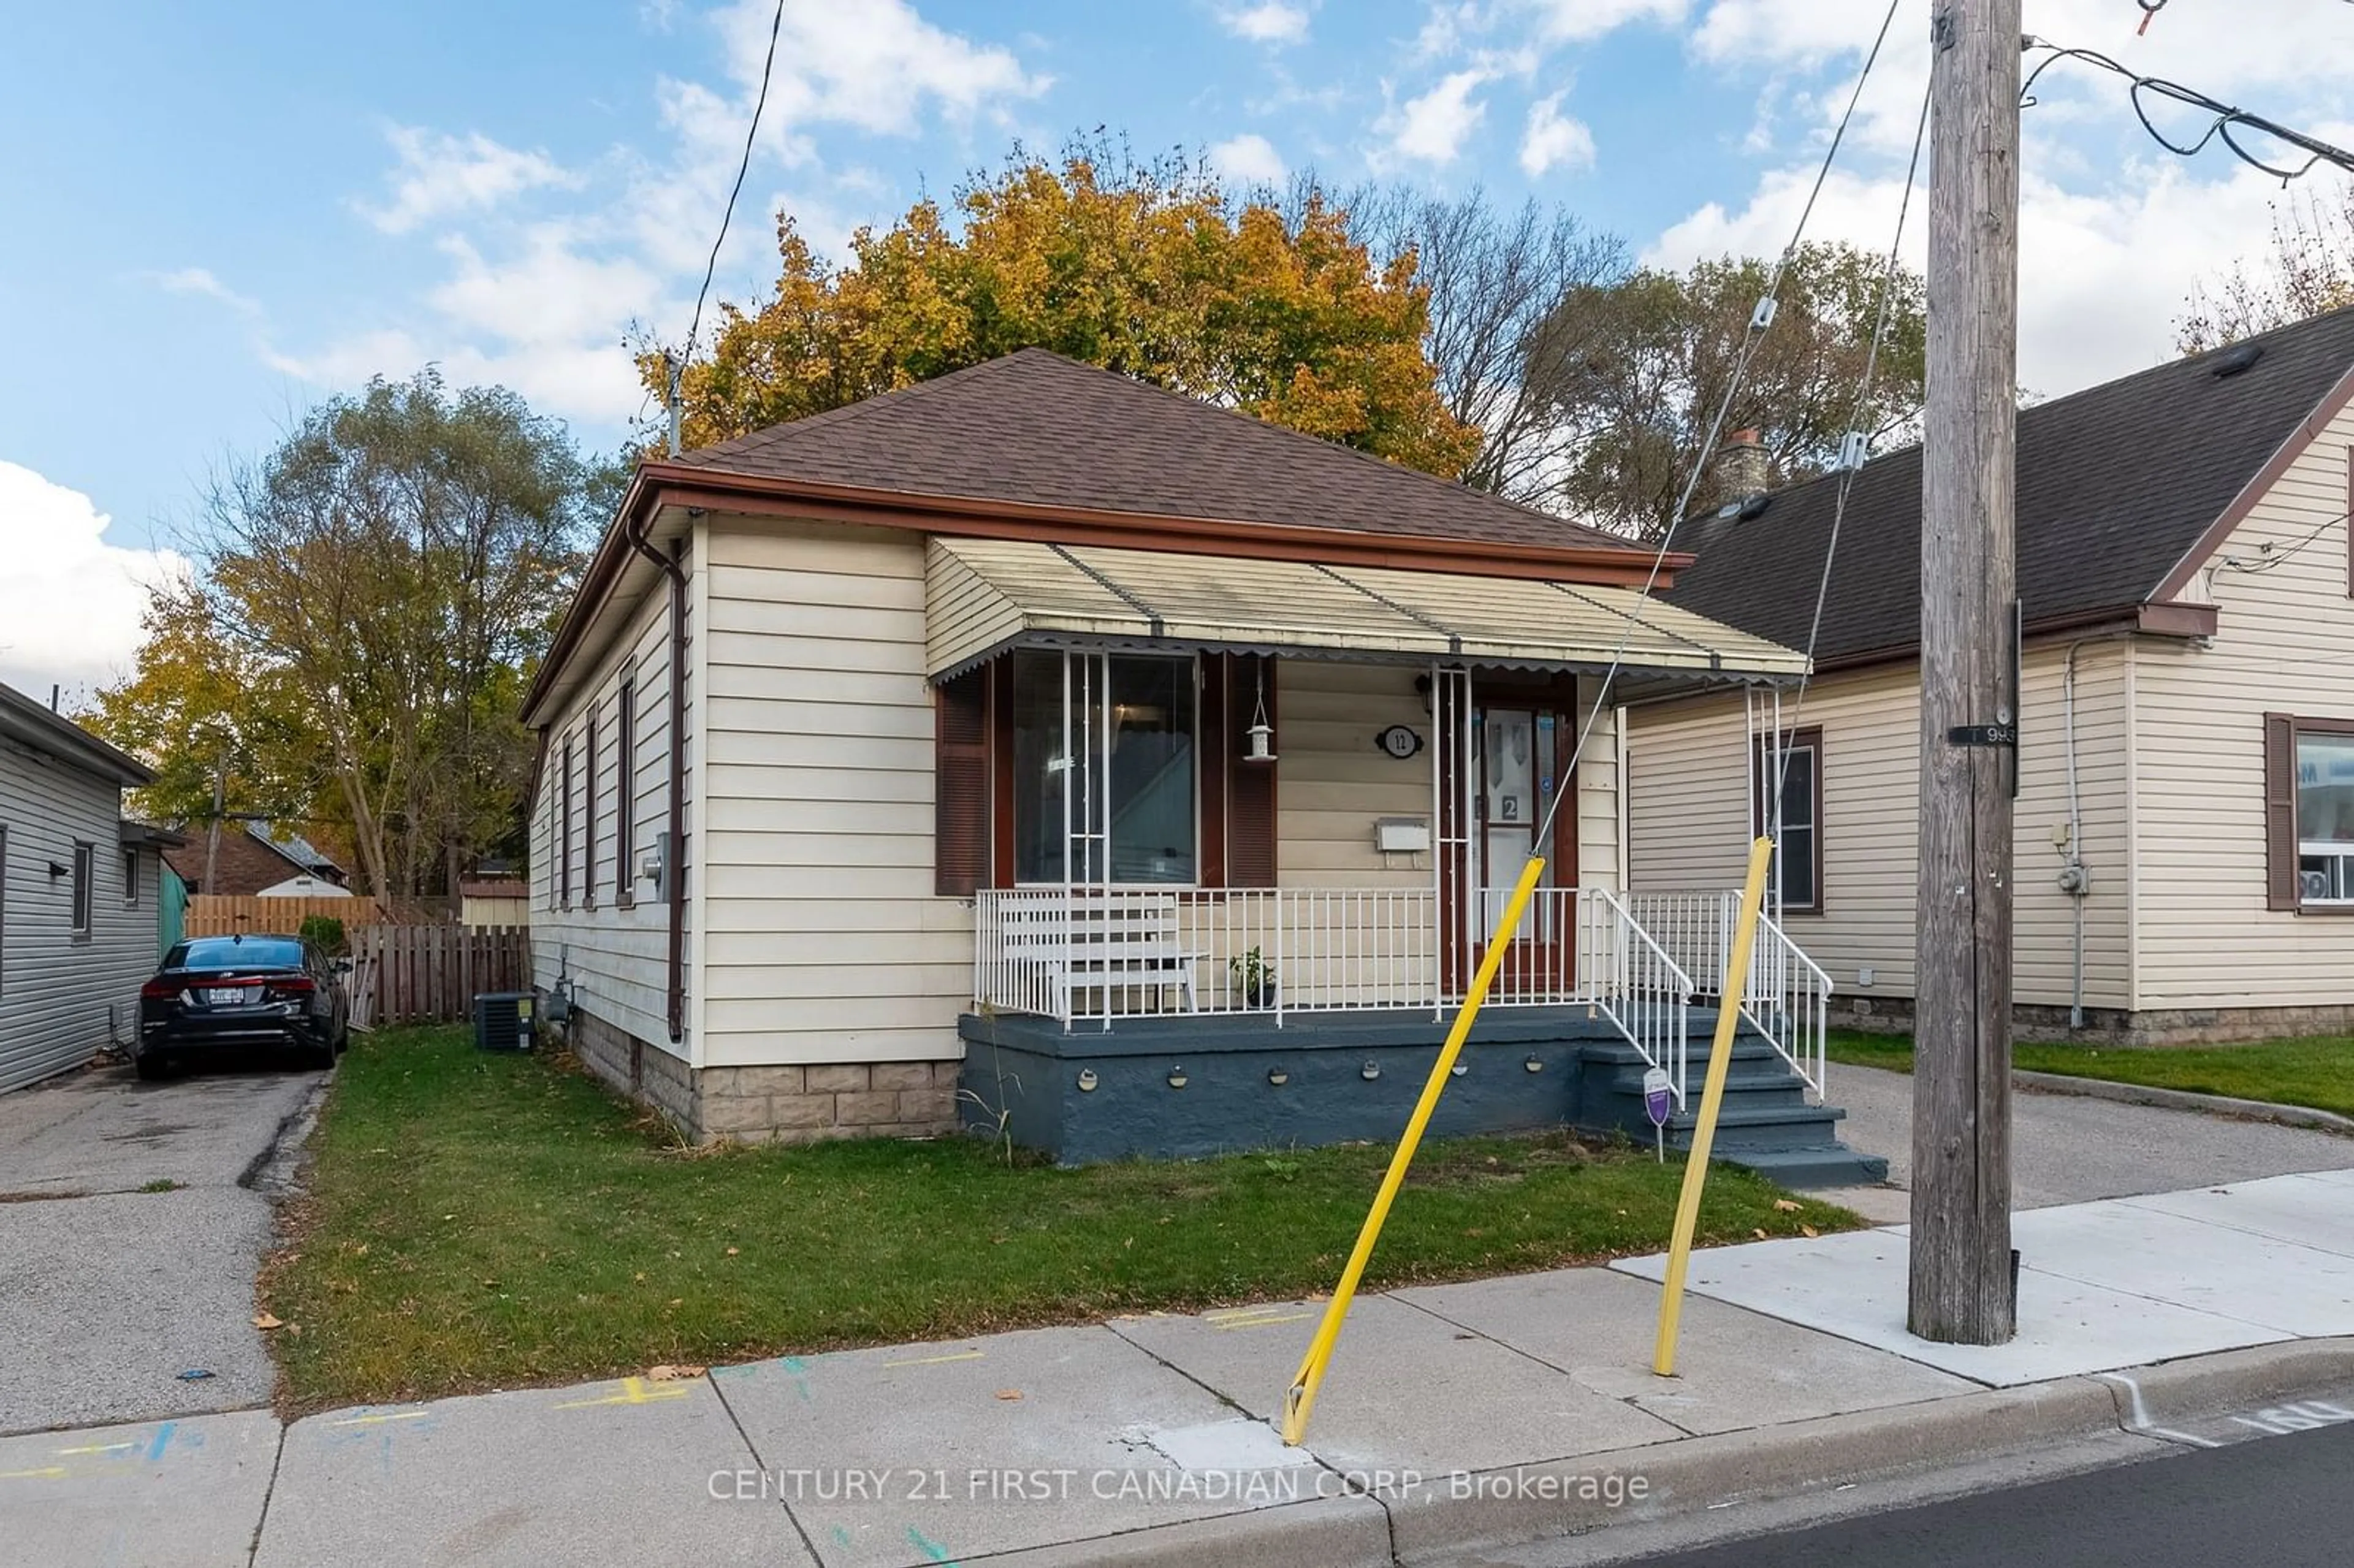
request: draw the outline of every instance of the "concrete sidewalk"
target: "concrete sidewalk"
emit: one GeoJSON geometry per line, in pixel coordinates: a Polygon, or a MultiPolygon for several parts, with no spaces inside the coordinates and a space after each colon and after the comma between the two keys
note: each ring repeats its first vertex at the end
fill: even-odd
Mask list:
{"type": "Polygon", "coordinates": [[[1965,1352],[1913,1341],[1901,1331],[1903,1236],[1898,1228],[1712,1250],[1697,1258],[1676,1380],[1648,1372],[1658,1298],[1654,1260],[1367,1296],[1356,1305],[1303,1450],[1285,1450],[1267,1424],[1321,1307],[1304,1302],[769,1361],[675,1381],[637,1380],[320,1414],[282,1429],[262,1411],[0,1440],[0,1532],[16,1560],[49,1564],[309,1568],[350,1564],[792,1563],[861,1568],[956,1563],[1437,1563],[1522,1542],[2094,1436],[2147,1446],[2210,1444],[2354,1416],[2354,1171],[2040,1211],[2021,1217],[2023,1335],[2013,1347],[1965,1352]]]}

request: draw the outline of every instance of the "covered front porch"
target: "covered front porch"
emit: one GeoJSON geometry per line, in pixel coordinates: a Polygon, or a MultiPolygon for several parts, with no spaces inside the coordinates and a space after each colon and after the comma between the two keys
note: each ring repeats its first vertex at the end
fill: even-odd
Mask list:
{"type": "MultiPolygon", "coordinates": [[[[1736,898],[1722,888],[1635,906],[1625,895],[1619,704],[1627,694],[1794,682],[1804,657],[1617,588],[971,540],[933,539],[928,583],[933,667],[943,694],[942,843],[970,845],[975,940],[966,1086],[985,1099],[974,1038],[1066,1062],[1199,1041],[1219,1056],[1431,1048],[1490,950],[1509,894],[1532,853],[1546,862],[1542,885],[1498,963],[1479,1039],[1539,1040],[1557,1086],[1602,1046],[1635,1069],[1664,1069],[1680,1108],[1692,1088],[1694,1024],[1717,990],[1736,898]]],[[[1776,1057],[1803,1100],[1819,1100],[1828,980],[1769,920],[1743,1009],[1749,1040],[1776,1057]]],[[[1531,1092],[1539,1070],[1522,1069],[1511,1095],[1548,1119],[1577,1119],[1577,1103],[1531,1092]]]]}

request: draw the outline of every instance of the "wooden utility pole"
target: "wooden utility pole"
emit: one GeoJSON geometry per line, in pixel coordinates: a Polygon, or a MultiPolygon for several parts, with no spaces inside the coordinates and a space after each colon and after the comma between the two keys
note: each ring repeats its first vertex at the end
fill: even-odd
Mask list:
{"type": "Polygon", "coordinates": [[[2014,1336],[2017,1314],[2010,1238],[2010,1040],[2012,979],[2012,795],[2018,760],[2014,476],[2021,0],[1937,0],[1933,16],[1933,132],[1922,556],[1921,786],[1916,934],[1915,1055],[1909,1327],[1933,1341],[1995,1345],[2014,1336]]]}

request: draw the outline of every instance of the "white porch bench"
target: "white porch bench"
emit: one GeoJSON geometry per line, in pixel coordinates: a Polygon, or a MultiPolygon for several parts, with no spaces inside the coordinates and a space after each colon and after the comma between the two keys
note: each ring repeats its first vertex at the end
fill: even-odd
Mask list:
{"type": "Polygon", "coordinates": [[[1199,954],[1189,951],[1182,941],[1178,898],[1122,891],[1102,899],[1074,894],[1066,914],[1061,900],[1009,905],[1002,913],[1002,951],[1006,959],[1037,966],[1051,991],[1056,1017],[1070,1018],[1074,993],[1096,990],[1109,992],[1125,990],[1179,991],[1186,1012],[1198,1012],[1194,971],[1199,954]]]}

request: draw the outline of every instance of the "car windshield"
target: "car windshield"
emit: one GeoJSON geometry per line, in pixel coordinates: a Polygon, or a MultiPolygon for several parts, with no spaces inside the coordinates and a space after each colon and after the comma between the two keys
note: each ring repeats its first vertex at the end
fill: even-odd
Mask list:
{"type": "Polygon", "coordinates": [[[204,970],[228,970],[301,968],[303,961],[302,942],[288,938],[196,938],[179,944],[166,955],[164,967],[168,969],[204,970]]]}

